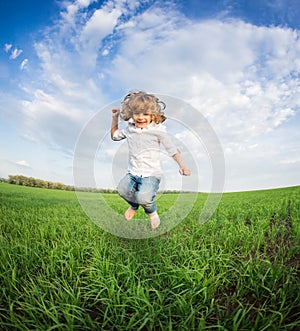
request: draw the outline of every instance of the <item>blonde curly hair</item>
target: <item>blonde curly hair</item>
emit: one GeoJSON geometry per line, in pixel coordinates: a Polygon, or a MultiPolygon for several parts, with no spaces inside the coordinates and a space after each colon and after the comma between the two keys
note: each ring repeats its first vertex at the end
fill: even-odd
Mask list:
{"type": "Polygon", "coordinates": [[[161,101],[155,96],[147,93],[143,91],[132,91],[126,95],[122,102],[121,118],[126,121],[132,118],[134,114],[139,113],[152,114],[152,120],[157,124],[164,122],[167,119],[163,111],[166,107],[165,103],[161,101]]]}

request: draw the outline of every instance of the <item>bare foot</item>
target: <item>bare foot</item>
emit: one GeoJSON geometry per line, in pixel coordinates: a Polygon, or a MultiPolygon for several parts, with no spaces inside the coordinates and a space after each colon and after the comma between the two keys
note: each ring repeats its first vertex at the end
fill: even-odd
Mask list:
{"type": "Polygon", "coordinates": [[[158,212],[154,212],[149,215],[149,219],[151,224],[152,229],[154,229],[158,228],[158,227],[160,224],[160,219],[158,214],[156,213],[158,212]]]}
{"type": "Polygon", "coordinates": [[[125,215],[126,220],[130,220],[134,217],[136,210],[131,209],[131,207],[130,207],[126,210],[125,215]]]}

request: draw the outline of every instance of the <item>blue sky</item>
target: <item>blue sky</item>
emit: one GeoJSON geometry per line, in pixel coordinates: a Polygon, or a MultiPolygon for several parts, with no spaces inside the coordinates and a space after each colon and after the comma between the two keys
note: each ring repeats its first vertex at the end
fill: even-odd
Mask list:
{"type": "MultiPolygon", "coordinates": [[[[135,88],[182,100],[203,115],[218,137],[225,159],[225,191],[236,191],[300,185],[300,79],[300,2],[295,0],[154,1],[121,0],[99,1],[87,0],[67,1],[1,0],[0,5],[0,177],[16,174],[73,184],[73,163],[76,144],[90,121],[98,121],[100,134],[93,156],[95,181],[98,187],[115,187],[119,177],[126,171],[126,147],[109,139],[111,105],[118,105],[126,93],[135,88]]],[[[175,103],[167,107],[167,126],[181,148],[185,157],[198,181],[198,190],[209,191],[214,174],[210,168],[213,151],[203,142],[199,143],[197,122],[199,118],[194,115],[194,124],[184,125],[192,113],[187,110],[178,112],[175,103]]],[[[178,175],[176,164],[171,160],[163,159],[163,166],[166,171],[163,187],[168,188],[192,187],[196,178],[183,179],[178,175]]]]}

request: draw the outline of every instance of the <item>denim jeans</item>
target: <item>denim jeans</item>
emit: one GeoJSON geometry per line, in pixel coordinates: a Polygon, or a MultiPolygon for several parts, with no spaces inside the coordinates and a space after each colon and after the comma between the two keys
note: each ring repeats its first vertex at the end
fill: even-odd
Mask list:
{"type": "Polygon", "coordinates": [[[133,175],[128,172],[125,177],[121,179],[117,189],[120,196],[128,202],[133,210],[137,210],[141,204],[146,214],[150,214],[157,210],[157,208],[154,198],[155,200],[156,193],[159,187],[160,178],[152,176],[148,177],[141,177],[133,175]]]}

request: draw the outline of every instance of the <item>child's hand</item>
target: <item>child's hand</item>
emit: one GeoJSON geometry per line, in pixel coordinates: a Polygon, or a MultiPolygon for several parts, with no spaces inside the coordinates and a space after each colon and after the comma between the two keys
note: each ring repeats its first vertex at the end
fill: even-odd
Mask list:
{"type": "Polygon", "coordinates": [[[190,176],[191,172],[189,168],[181,168],[179,171],[181,175],[186,176],[190,176]]]}
{"type": "Polygon", "coordinates": [[[117,118],[120,114],[120,109],[116,107],[112,109],[112,116],[117,118]]]}

